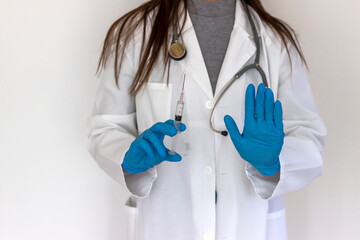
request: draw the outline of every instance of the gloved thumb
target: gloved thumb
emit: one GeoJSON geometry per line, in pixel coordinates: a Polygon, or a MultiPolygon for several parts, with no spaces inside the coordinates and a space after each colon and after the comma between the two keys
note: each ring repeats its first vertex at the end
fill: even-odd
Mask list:
{"type": "Polygon", "coordinates": [[[242,140],[242,135],[241,135],[237,126],[234,120],[231,116],[227,115],[225,115],[224,119],[225,125],[233,142],[235,141],[237,142],[241,142],[242,140]]]}

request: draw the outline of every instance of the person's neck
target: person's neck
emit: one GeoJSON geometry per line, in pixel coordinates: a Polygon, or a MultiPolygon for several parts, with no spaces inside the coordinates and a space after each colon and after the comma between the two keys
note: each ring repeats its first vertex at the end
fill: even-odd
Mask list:
{"type": "Polygon", "coordinates": [[[188,7],[188,11],[193,14],[209,16],[213,16],[226,15],[232,13],[234,13],[235,9],[236,1],[238,0],[186,0],[187,2],[188,7]]]}

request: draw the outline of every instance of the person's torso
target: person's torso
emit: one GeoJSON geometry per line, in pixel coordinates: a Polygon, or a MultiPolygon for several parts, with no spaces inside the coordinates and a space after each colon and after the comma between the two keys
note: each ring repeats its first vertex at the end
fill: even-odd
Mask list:
{"type": "MultiPolygon", "coordinates": [[[[264,200],[257,196],[251,183],[245,173],[245,162],[240,156],[234,147],[229,136],[225,137],[212,131],[209,126],[209,120],[214,98],[209,97],[195,73],[189,70],[191,62],[192,53],[189,52],[183,61],[171,61],[169,85],[166,84],[167,75],[163,73],[162,64],[156,66],[143,90],[135,97],[137,125],[139,134],[157,122],[174,118],[176,105],[180,95],[184,73],[186,73],[185,90],[184,97],[185,103],[183,121],[187,127],[185,131],[177,136],[178,140],[176,151],[182,156],[182,160],[176,163],[165,161],[156,166],[158,175],[153,184],[150,195],[146,198],[137,199],[137,228],[138,240],[155,239],[163,240],[167,239],[178,240],[218,239],[239,240],[271,240],[266,237],[267,227],[272,226],[273,236],[279,236],[284,233],[285,215],[268,213],[269,200],[264,200]],[[215,188],[219,194],[215,205],[215,188]]],[[[239,129],[243,129],[244,111],[244,98],[247,85],[251,83],[258,85],[261,81],[260,76],[253,72],[248,72],[238,79],[225,94],[217,106],[213,121],[214,125],[219,129],[225,129],[223,118],[227,113],[233,117],[239,129]]],[[[280,57],[280,47],[269,40],[269,36],[263,35],[261,39],[262,51],[260,58],[260,63],[276,96],[279,68],[276,64],[280,57]],[[271,53],[273,66],[269,68],[269,54],[271,53]]],[[[255,51],[244,60],[244,56],[240,53],[234,54],[246,65],[254,61],[255,55],[255,51]]],[[[169,148],[172,142],[172,138],[166,136],[163,143],[169,148]]],[[[193,44],[191,35],[185,35],[185,44],[193,44]]],[[[163,60],[159,58],[157,64],[161,64],[163,60]]],[[[133,59],[134,63],[138,63],[137,59],[133,59]]],[[[135,49],[141,49],[139,44],[135,49]]],[[[197,67],[192,65],[193,71],[197,67]]],[[[266,34],[265,30],[260,33],[266,34]]],[[[283,238],[273,238],[279,240],[283,238]]]]}

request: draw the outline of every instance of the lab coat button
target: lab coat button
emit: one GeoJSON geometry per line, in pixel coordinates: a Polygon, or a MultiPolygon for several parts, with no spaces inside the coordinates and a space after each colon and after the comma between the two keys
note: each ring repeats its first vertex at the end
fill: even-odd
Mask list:
{"type": "Polygon", "coordinates": [[[212,109],[212,105],[211,101],[207,101],[205,104],[206,108],[208,109],[212,109]]]}
{"type": "Polygon", "coordinates": [[[206,165],[204,168],[204,173],[206,174],[210,174],[212,171],[212,167],[210,165],[206,165]]]}
{"type": "Polygon", "coordinates": [[[203,239],[206,240],[214,240],[214,235],[212,233],[208,232],[207,232],[203,234],[203,239]]]}

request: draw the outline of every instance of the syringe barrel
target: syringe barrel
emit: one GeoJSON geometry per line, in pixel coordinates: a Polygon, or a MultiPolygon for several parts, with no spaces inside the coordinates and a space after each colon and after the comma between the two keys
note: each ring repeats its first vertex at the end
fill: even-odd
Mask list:
{"type": "Polygon", "coordinates": [[[174,127],[176,128],[177,132],[180,132],[180,129],[181,121],[179,121],[175,120],[174,123],[174,127]]]}
{"type": "MultiPolygon", "coordinates": [[[[176,129],[178,134],[180,131],[180,127],[183,113],[184,105],[184,101],[178,100],[177,103],[175,115],[174,126],[176,129]]],[[[175,154],[175,150],[177,143],[178,139],[177,136],[173,136],[175,137],[172,137],[172,141],[171,148],[169,152],[169,154],[173,155],[175,154]]]]}
{"type": "MultiPolygon", "coordinates": [[[[178,139],[178,136],[176,135],[172,137],[171,150],[170,148],[169,154],[174,155],[176,152],[175,151],[178,139]]],[[[175,119],[174,124],[175,129],[176,128],[178,134],[180,131],[180,127],[181,123],[180,121],[176,121],[175,119]]]]}
{"type": "Polygon", "coordinates": [[[175,120],[177,121],[181,121],[181,119],[183,115],[184,105],[184,101],[178,100],[177,103],[175,114],[175,120]]]}

